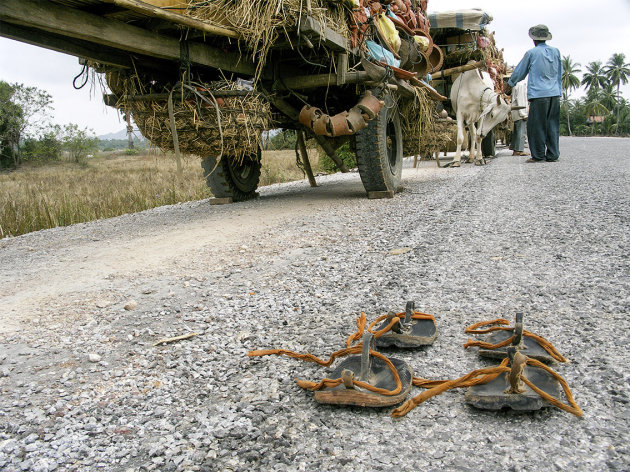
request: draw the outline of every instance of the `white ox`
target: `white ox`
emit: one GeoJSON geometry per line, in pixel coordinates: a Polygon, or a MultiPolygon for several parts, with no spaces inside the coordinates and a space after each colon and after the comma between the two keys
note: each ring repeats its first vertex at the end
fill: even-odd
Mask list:
{"type": "Polygon", "coordinates": [[[478,165],[485,163],[481,149],[481,141],[496,125],[507,119],[511,109],[518,109],[518,107],[513,107],[499,94],[494,91],[494,84],[489,74],[478,69],[473,69],[460,74],[454,82],[451,91],[451,102],[453,110],[456,114],[457,126],[457,146],[455,158],[451,166],[458,168],[461,164],[461,155],[462,147],[465,137],[465,125],[470,128],[470,151],[469,162],[474,162],[478,165]]]}

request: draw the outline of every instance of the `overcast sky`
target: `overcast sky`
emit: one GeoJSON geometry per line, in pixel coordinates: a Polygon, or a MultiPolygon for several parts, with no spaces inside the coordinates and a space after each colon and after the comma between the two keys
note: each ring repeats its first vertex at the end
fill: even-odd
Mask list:
{"type": "MultiPolygon", "coordinates": [[[[542,23],[548,26],[553,36],[549,44],[559,48],[563,55],[569,55],[576,62],[581,63],[583,67],[591,61],[600,60],[604,63],[615,53],[626,53],[626,61],[630,63],[630,0],[532,0],[517,2],[506,0],[487,0],[475,2],[468,0],[429,0],[429,12],[440,11],[478,6],[484,9],[495,18],[488,28],[496,32],[497,45],[503,49],[506,61],[511,65],[516,65],[526,50],[534,46],[526,34],[530,26],[542,23]]],[[[81,90],[74,90],[72,80],[82,70],[76,58],[0,37],[0,79],[12,83],[17,82],[47,90],[54,98],[55,122],[62,124],[72,122],[92,129],[99,135],[124,129],[124,124],[115,110],[102,104],[100,89],[90,90],[89,85],[81,90]]],[[[630,99],[630,85],[622,89],[625,97],[630,99]]]]}

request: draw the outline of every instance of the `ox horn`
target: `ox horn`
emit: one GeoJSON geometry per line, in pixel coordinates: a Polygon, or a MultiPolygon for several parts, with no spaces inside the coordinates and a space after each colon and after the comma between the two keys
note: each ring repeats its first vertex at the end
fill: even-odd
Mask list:
{"type": "Polygon", "coordinates": [[[524,106],[512,106],[511,109],[513,111],[521,110],[522,109],[527,108],[524,106]]]}

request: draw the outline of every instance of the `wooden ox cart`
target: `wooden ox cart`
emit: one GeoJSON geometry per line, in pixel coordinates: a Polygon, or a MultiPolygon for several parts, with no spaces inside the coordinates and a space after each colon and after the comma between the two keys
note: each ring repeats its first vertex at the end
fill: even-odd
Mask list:
{"type": "MultiPolygon", "coordinates": [[[[211,1],[173,0],[3,0],[0,4],[0,35],[80,57],[84,65],[104,75],[111,93],[105,96],[106,103],[127,113],[152,143],[164,149],[199,154],[214,196],[243,200],[255,196],[260,174],[260,145],[263,130],[285,128],[298,130],[298,147],[304,151],[304,137],[315,139],[342,171],[348,171],[335,151],[348,140],[356,151],[359,173],[369,196],[391,196],[400,186],[404,141],[416,139],[430,126],[434,107],[429,100],[442,98],[424,82],[425,74],[437,72],[444,57],[430,36],[426,0],[215,0],[211,1]]],[[[310,176],[307,154],[302,151],[301,160],[310,176]]]]}

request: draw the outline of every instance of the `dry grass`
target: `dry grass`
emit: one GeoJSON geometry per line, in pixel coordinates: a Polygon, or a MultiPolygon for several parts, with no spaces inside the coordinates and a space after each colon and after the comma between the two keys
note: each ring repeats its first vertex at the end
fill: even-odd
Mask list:
{"type": "MultiPolygon", "coordinates": [[[[287,182],[304,179],[305,177],[301,170],[296,166],[296,156],[294,151],[286,150],[281,151],[264,151],[262,157],[262,164],[260,186],[269,185],[275,183],[287,182]]],[[[310,162],[314,172],[316,173],[321,171],[319,160],[320,155],[318,151],[314,149],[309,149],[308,152],[310,162]]]]}
{"type": "MultiPolygon", "coordinates": [[[[199,158],[190,155],[183,159],[183,180],[179,182],[176,176],[176,164],[172,155],[152,154],[129,156],[108,153],[90,160],[87,167],[64,162],[41,166],[25,166],[14,172],[0,174],[0,237],[15,236],[38,230],[122,215],[160,206],[211,197],[211,193],[205,184],[199,158]]],[[[295,153],[291,151],[268,151],[263,153],[263,166],[260,186],[305,178],[295,164],[295,153]]],[[[317,152],[309,152],[316,171],[318,159],[317,152]]]]}

